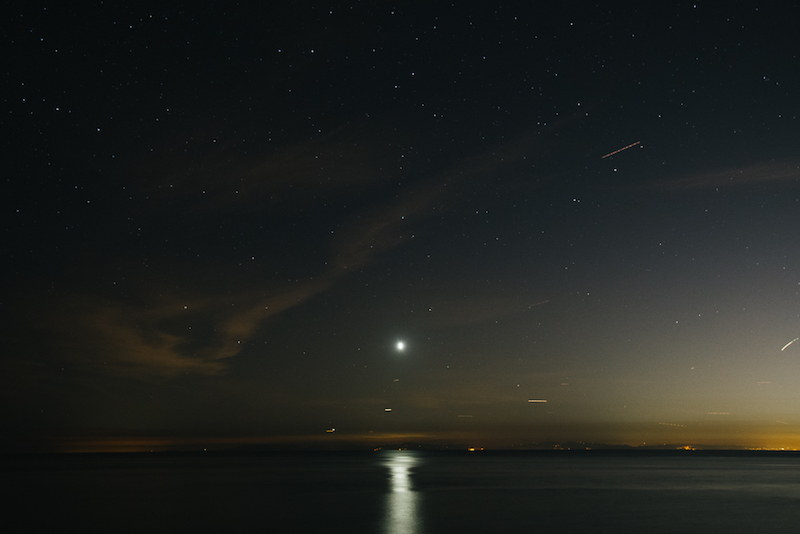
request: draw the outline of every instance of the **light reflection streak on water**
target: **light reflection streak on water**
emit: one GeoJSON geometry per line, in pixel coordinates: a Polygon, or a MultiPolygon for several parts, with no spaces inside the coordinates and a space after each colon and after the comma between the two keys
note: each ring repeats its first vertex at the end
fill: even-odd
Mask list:
{"type": "Polygon", "coordinates": [[[410,469],[419,463],[419,459],[413,451],[390,451],[383,464],[390,470],[390,491],[387,497],[384,531],[388,534],[416,534],[421,532],[418,515],[418,494],[413,490],[410,477],[410,469]]]}

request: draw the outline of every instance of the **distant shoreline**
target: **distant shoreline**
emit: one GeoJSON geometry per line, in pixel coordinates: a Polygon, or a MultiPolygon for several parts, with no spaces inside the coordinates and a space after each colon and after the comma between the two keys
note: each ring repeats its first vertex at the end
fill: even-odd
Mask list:
{"type": "Polygon", "coordinates": [[[261,449],[224,449],[204,451],[191,450],[116,452],[22,452],[0,453],[0,463],[21,460],[48,459],[129,458],[227,457],[290,456],[363,456],[401,451],[409,451],[430,456],[465,456],[486,457],[490,456],[523,457],[545,456],[556,457],[604,456],[609,457],[677,457],[695,456],[700,457],[730,457],[775,456],[796,457],[800,456],[800,451],[739,448],[698,448],[690,450],[662,448],[649,447],[570,449],[489,449],[480,450],[397,447],[387,447],[376,449],[261,449]]]}

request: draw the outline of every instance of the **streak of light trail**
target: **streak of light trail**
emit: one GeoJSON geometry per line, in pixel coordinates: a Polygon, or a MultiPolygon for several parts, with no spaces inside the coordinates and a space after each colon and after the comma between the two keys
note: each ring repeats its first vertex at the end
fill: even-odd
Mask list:
{"type": "Polygon", "coordinates": [[[640,144],[640,140],[636,142],[631,144],[612,152],[601,157],[601,159],[603,159],[618,153],[619,152],[640,144]]]}
{"type": "Polygon", "coordinates": [[[790,345],[796,341],[798,341],[799,338],[795,338],[789,342],[781,348],[781,351],[783,351],[790,345]]]}

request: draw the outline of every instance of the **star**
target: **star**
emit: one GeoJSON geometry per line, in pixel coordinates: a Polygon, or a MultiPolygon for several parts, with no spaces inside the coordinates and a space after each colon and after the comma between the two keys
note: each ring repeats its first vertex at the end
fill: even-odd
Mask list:
{"type": "Polygon", "coordinates": [[[403,341],[397,341],[395,345],[396,350],[399,352],[403,352],[405,349],[405,342],[403,341]]]}

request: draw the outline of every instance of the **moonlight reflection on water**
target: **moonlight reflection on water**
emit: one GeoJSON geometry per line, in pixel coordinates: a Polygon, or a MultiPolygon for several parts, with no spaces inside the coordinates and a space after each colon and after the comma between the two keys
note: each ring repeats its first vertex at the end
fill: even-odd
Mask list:
{"type": "Polygon", "coordinates": [[[388,534],[409,534],[419,532],[418,499],[418,494],[412,487],[410,476],[410,470],[419,463],[419,457],[412,451],[391,451],[387,456],[383,465],[388,468],[390,473],[390,491],[387,495],[384,530],[388,534]]]}

